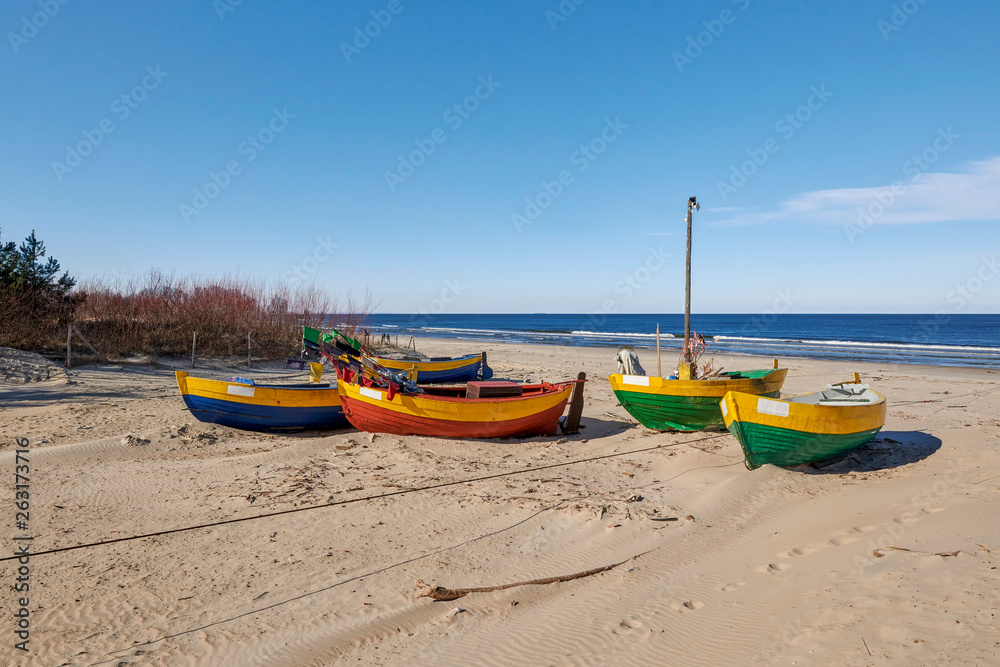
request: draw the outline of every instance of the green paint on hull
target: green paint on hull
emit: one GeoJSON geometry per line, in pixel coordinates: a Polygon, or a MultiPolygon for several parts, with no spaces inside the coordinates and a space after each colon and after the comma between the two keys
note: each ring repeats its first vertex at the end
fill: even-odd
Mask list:
{"type": "MultiPolygon", "coordinates": [[[[700,397],[678,396],[617,390],[615,394],[621,404],[639,423],[648,428],[658,430],[694,431],[715,428],[725,428],[720,406],[721,397],[700,397]]],[[[778,397],[778,391],[761,395],[770,398],[778,397]]]]}
{"type": "Polygon", "coordinates": [[[875,429],[849,434],[825,434],[811,433],[745,422],[733,421],[729,429],[742,445],[745,455],[747,467],[752,470],[768,463],[779,466],[792,466],[835,458],[855,449],[873,438],[881,429],[875,429]]]}

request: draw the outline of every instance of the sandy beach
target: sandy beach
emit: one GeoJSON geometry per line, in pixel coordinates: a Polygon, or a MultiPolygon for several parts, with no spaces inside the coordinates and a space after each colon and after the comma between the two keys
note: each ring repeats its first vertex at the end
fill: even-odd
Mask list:
{"type": "MultiPolygon", "coordinates": [[[[1000,657],[996,615],[1000,612],[1000,518],[995,512],[1000,484],[1000,371],[788,359],[784,395],[814,391],[858,373],[888,400],[888,420],[878,439],[829,467],[746,470],[738,442],[728,433],[658,433],[638,426],[616,402],[606,377],[615,370],[613,349],[422,340],[417,347],[432,356],[486,350],[499,378],[558,381],[588,374],[580,435],[479,442],[366,434],[350,430],[292,435],[256,434],[200,423],[183,406],[172,371],[190,364],[165,359],[158,367],[104,365],[7,376],[0,388],[0,496],[8,510],[0,534],[5,555],[14,543],[15,439],[30,438],[31,533],[38,551],[506,473],[503,477],[30,559],[30,653],[15,650],[16,562],[2,564],[0,664],[46,665],[450,665],[995,664],[1000,657]],[[442,602],[420,597],[416,582],[452,588],[493,586],[571,574],[618,563],[614,569],[572,581],[510,588],[442,602]]],[[[219,378],[237,374],[273,380],[306,377],[275,362],[254,367],[203,361],[193,374],[219,378]]],[[[726,369],[770,367],[770,359],[718,358],[726,369]]],[[[646,371],[656,373],[655,353],[639,352],[646,371]]]]}

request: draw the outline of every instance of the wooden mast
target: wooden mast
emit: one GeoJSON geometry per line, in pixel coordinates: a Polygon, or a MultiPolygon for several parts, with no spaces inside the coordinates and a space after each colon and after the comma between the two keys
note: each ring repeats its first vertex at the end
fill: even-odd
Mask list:
{"type": "Polygon", "coordinates": [[[693,210],[700,210],[700,206],[695,197],[691,196],[688,201],[686,218],[687,236],[686,259],[685,304],[684,329],[684,351],[678,371],[678,379],[693,379],[693,373],[690,345],[691,341],[690,312],[691,286],[691,258],[692,236],[692,216],[693,210]]]}

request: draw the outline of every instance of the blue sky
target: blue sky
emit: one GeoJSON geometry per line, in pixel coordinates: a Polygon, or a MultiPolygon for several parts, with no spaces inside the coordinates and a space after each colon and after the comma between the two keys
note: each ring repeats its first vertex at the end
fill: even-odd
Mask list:
{"type": "Polygon", "coordinates": [[[683,215],[689,195],[703,204],[695,219],[693,308],[700,312],[760,312],[783,300],[789,312],[1000,312],[1000,122],[1000,45],[995,2],[845,2],[778,6],[750,0],[697,3],[566,1],[433,3],[416,0],[317,3],[216,0],[98,4],[72,0],[13,1],[1,9],[0,227],[5,240],[22,238],[34,228],[63,266],[79,277],[142,274],[150,268],[205,275],[240,274],[295,284],[309,280],[334,292],[372,290],[385,312],[557,312],[677,312],[683,308],[683,215]]]}

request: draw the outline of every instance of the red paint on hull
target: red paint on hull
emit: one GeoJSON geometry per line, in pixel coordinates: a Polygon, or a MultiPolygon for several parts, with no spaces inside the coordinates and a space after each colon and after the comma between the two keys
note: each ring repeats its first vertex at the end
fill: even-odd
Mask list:
{"type": "Polygon", "coordinates": [[[558,431],[558,421],[564,410],[568,399],[551,408],[535,414],[511,420],[483,422],[447,421],[404,414],[389,410],[347,397],[342,395],[342,407],[349,422],[361,431],[402,435],[416,435],[453,438],[489,438],[522,437],[541,435],[556,435],[558,431]]]}

